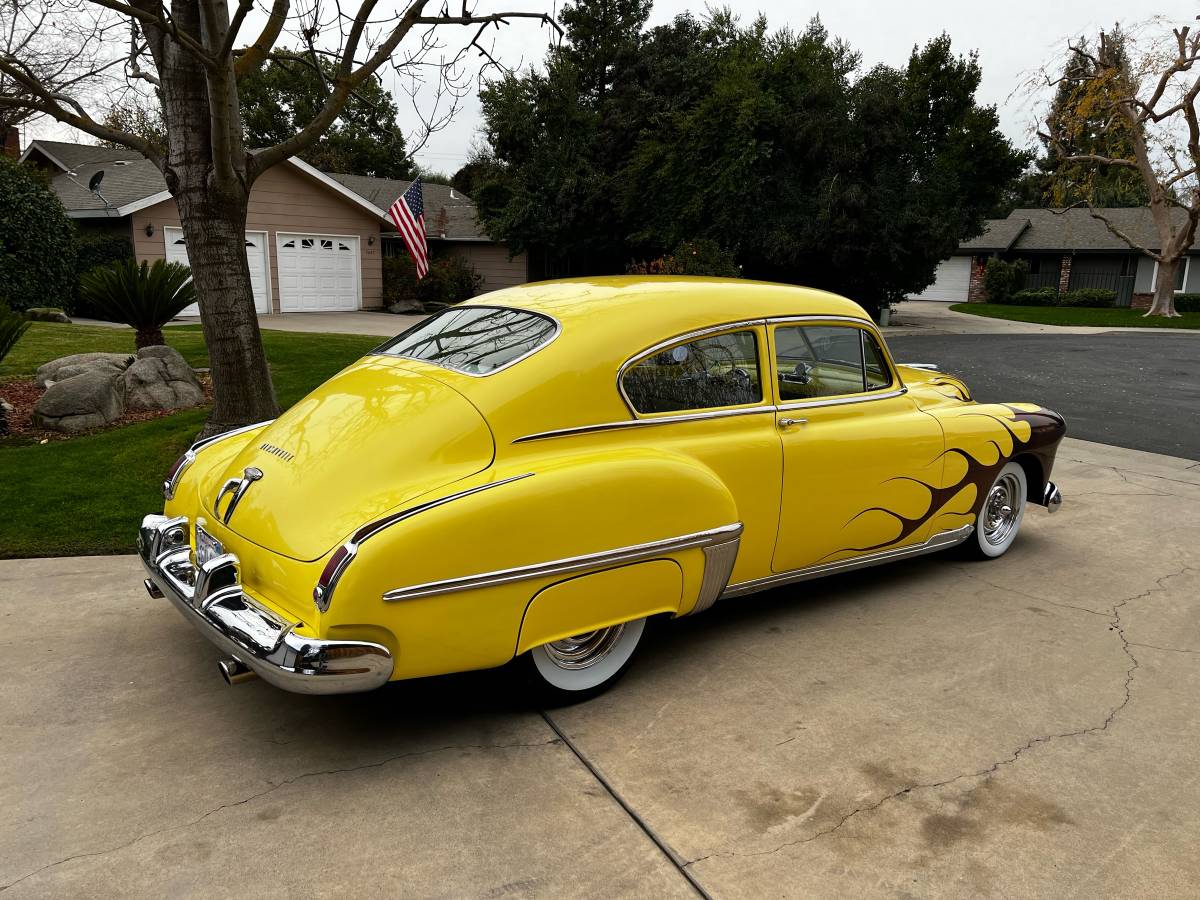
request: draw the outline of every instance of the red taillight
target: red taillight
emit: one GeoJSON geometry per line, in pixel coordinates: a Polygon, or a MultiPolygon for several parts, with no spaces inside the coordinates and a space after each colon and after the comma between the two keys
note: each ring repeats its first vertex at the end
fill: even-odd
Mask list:
{"type": "Polygon", "coordinates": [[[165,480],[169,482],[173,481],[187,460],[187,453],[185,452],[175,461],[166,474],[165,480]]]}
{"type": "Polygon", "coordinates": [[[338,579],[353,553],[349,545],[342,545],[334,551],[327,562],[313,592],[314,601],[322,611],[327,610],[330,602],[332,593],[338,579]]]}

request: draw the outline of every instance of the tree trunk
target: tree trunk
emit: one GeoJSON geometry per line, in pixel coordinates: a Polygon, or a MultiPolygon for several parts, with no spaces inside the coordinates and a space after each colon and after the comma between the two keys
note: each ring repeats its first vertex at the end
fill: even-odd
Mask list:
{"type": "Polygon", "coordinates": [[[138,330],[135,335],[135,347],[140,350],[145,347],[166,344],[161,328],[148,329],[138,330]]]}
{"type": "Polygon", "coordinates": [[[214,388],[214,406],[200,436],[212,435],[242,425],[274,418],[280,413],[261,340],[245,246],[247,192],[214,195],[202,185],[199,190],[183,186],[176,195],[201,316],[204,338],[207,345],[214,388]]]}
{"type": "Polygon", "coordinates": [[[1157,272],[1157,282],[1155,286],[1152,302],[1145,316],[1154,316],[1175,317],[1179,315],[1175,310],[1175,282],[1177,269],[1180,264],[1180,259],[1159,260],[1157,272]]]}
{"type": "MultiPolygon", "coordinates": [[[[231,62],[221,70],[208,70],[185,50],[152,28],[148,38],[159,70],[164,118],[167,126],[168,148],[164,175],[179,212],[209,356],[214,397],[213,409],[200,435],[207,436],[277,416],[279,411],[260,335],[245,247],[245,232],[249,192],[253,179],[247,170],[231,62]]],[[[176,26],[213,44],[219,40],[206,34],[198,0],[173,0],[172,13],[176,26]]],[[[219,31],[228,24],[228,5],[218,2],[211,7],[216,18],[210,24],[219,31]]]]}

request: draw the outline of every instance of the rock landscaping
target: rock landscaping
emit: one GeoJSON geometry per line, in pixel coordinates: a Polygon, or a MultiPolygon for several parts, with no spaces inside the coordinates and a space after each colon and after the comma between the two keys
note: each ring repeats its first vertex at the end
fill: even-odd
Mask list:
{"type": "Polygon", "coordinates": [[[24,314],[25,318],[31,321],[50,322],[66,324],[71,324],[72,321],[65,311],[59,308],[45,307],[34,307],[26,310],[24,314]]]}
{"type": "Polygon", "coordinates": [[[32,425],[46,430],[71,434],[92,430],[112,423],[132,413],[157,413],[199,405],[205,401],[206,393],[196,374],[177,351],[165,344],[142,348],[135,355],[104,353],[75,354],[46,363],[37,370],[33,384],[46,390],[36,401],[32,411],[32,425]]]}

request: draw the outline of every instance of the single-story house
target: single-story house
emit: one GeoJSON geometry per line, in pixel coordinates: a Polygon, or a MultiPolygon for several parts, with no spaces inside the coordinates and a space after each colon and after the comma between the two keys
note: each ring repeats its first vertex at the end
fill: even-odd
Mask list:
{"type": "MultiPolygon", "coordinates": [[[[371,309],[383,307],[382,257],[407,252],[385,211],[411,182],[323,172],[295,157],[263,173],[252,187],[248,208],[246,244],[257,308],[262,313],[371,309]]],[[[68,214],[81,228],[102,229],[129,236],[135,260],[187,262],[187,250],[176,207],[158,167],[134,151],[35,139],[19,157],[46,170],[68,214]],[[104,174],[97,193],[89,190],[90,179],[101,170],[104,174]]],[[[528,281],[525,253],[511,258],[507,246],[490,239],[479,225],[473,201],[443,184],[424,184],[427,241],[432,255],[455,254],[465,258],[483,278],[482,290],[493,290],[528,281]]]]}
{"type": "MultiPolygon", "coordinates": [[[[1009,261],[1021,259],[1029,263],[1028,288],[1056,287],[1060,292],[1090,287],[1115,290],[1118,306],[1148,307],[1158,279],[1158,265],[1153,259],[1135,251],[1083,207],[1064,210],[1040,209],[1015,209],[1007,218],[987,220],[983,234],[961,243],[956,253],[939,264],[934,283],[912,299],[937,300],[956,302],[983,300],[983,272],[989,258],[998,257],[1009,261]]],[[[1146,248],[1158,250],[1158,237],[1148,207],[1102,209],[1116,227],[1146,248]]],[[[1200,258],[1194,267],[1191,260],[1200,257],[1200,246],[1194,246],[1175,276],[1177,293],[1200,293],[1200,258]]]]}

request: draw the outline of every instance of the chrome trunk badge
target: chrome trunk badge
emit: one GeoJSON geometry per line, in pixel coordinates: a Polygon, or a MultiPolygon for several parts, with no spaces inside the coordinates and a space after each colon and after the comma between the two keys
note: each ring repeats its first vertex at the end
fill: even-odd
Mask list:
{"type": "Polygon", "coordinates": [[[242,479],[234,478],[228,479],[219,492],[213,504],[213,513],[221,518],[222,522],[227,525],[240,500],[253,483],[263,478],[263,471],[256,467],[245,467],[242,479]],[[219,509],[221,501],[227,493],[232,493],[232,497],[223,516],[219,509]]]}

